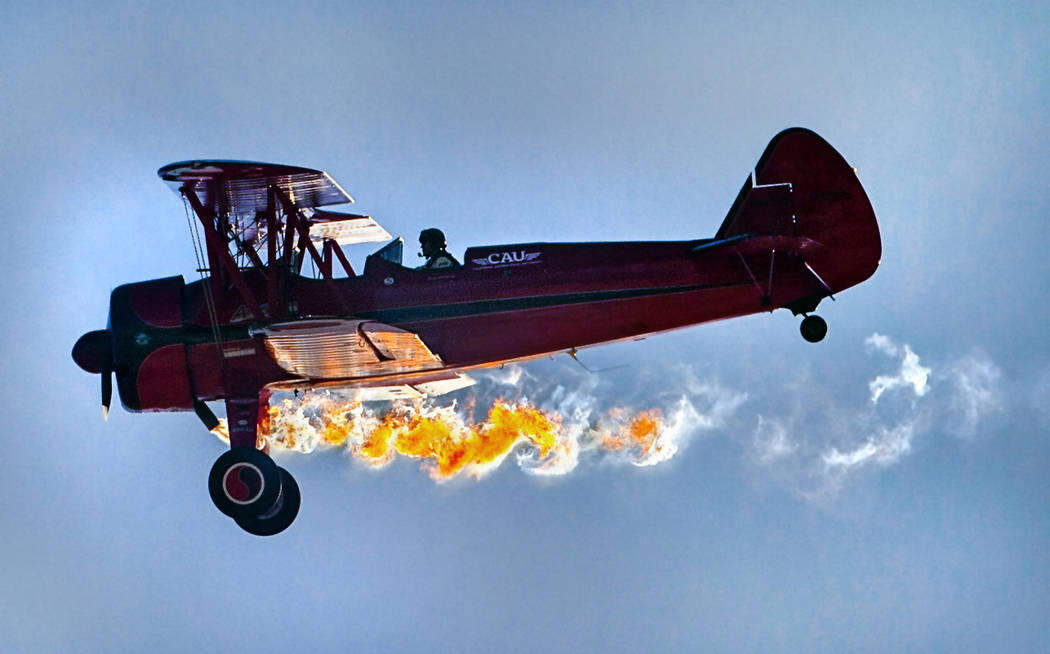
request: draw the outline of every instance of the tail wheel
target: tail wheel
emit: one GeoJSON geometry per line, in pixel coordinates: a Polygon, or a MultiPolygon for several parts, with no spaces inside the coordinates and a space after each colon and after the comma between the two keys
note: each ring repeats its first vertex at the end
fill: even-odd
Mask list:
{"type": "Polygon", "coordinates": [[[278,468],[281,478],[281,491],[273,506],[263,514],[255,517],[239,517],[235,518],[238,525],[247,532],[259,536],[268,536],[277,534],[286,529],[295,519],[299,511],[301,499],[299,487],[293,477],[284,468],[278,468]]]}
{"type": "Polygon", "coordinates": [[[805,317],[800,326],[800,332],[805,340],[812,343],[817,343],[824,339],[827,333],[827,323],[820,317],[816,315],[810,315],[805,317]]]}
{"type": "Polygon", "coordinates": [[[282,476],[280,470],[269,456],[257,449],[245,447],[236,447],[226,452],[216,461],[211,470],[208,482],[209,492],[214,503],[221,512],[235,519],[262,515],[273,507],[281,491],[282,476]]]}

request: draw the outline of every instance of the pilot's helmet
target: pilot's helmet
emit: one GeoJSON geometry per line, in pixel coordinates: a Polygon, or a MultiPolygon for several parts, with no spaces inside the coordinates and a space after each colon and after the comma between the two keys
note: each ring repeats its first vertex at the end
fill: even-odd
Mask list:
{"type": "Polygon", "coordinates": [[[446,247],[446,241],[445,236],[442,231],[436,228],[429,228],[424,230],[420,233],[419,240],[420,244],[424,245],[428,244],[432,246],[436,249],[442,249],[446,247]]]}

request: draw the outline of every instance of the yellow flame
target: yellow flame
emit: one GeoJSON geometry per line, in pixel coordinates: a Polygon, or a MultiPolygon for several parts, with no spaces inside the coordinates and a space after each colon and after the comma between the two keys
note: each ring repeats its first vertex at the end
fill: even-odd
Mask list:
{"type": "MultiPolygon", "coordinates": [[[[383,467],[399,456],[421,460],[433,479],[446,480],[464,474],[478,478],[499,466],[513,451],[519,451],[519,463],[526,458],[536,474],[563,474],[574,468],[580,450],[594,450],[614,453],[636,463],[644,462],[658,449],[667,431],[660,409],[633,412],[622,408],[612,409],[603,416],[582,426],[578,421],[568,428],[565,416],[527,403],[499,399],[492,403],[484,420],[476,422],[466,416],[474,413],[473,397],[467,403],[468,411],[458,411],[455,405],[441,407],[425,402],[393,404],[384,414],[367,408],[360,401],[341,399],[322,392],[307,392],[293,398],[273,399],[266,419],[259,426],[260,442],[277,449],[309,452],[320,447],[344,449],[357,460],[374,467],[383,467]]],[[[213,433],[227,440],[224,421],[213,433]]]]}

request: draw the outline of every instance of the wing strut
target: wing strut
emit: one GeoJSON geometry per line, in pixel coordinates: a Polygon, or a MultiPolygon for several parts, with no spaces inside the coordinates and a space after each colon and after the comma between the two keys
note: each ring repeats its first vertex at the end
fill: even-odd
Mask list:
{"type": "MultiPolygon", "coordinates": [[[[273,186],[270,190],[278,200],[284,210],[289,231],[294,229],[299,233],[300,248],[308,251],[315,264],[320,271],[327,287],[347,314],[351,314],[351,309],[345,298],[334,282],[331,269],[331,265],[327,265],[312,243],[309,232],[309,226],[307,220],[279,187],[273,186]]],[[[286,243],[290,240],[286,234],[286,243]]]]}
{"type": "Polygon", "coordinates": [[[333,266],[332,253],[338,259],[348,277],[356,276],[353,269],[341,248],[336,242],[326,237],[323,242],[323,249],[322,253],[325,264],[325,269],[330,275],[333,266]]]}
{"type": "MultiPolygon", "coordinates": [[[[771,303],[773,260],[771,256],[769,283],[768,288],[764,290],[753,273],[744,256],[738,250],[736,253],[744,267],[755,287],[759,293],[761,302],[764,306],[771,303]]],[[[775,256],[775,250],[773,252],[775,256]]]]}
{"type": "Polygon", "coordinates": [[[825,281],[812,267],[809,263],[804,260],[802,262],[804,266],[828,292],[828,296],[834,301],[835,299],[832,293],[832,289],[830,287],[825,281]]]}
{"type": "Polygon", "coordinates": [[[216,259],[243,299],[247,308],[256,320],[261,320],[264,315],[256,299],[250,290],[237,264],[229,254],[226,243],[216,230],[215,225],[216,220],[210,209],[203,206],[194,189],[188,185],[184,185],[181,189],[182,193],[198,217],[203,226],[208,244],[208,253],[212,263],[213,271],[212,280],[214,296],[219,297],[222,288],[216,288],[221,282],[214,273],[218,271],[214,265],[216,259]]]}
{"type": "Polygon", "coordinates": [[[268,309],[271,316],[278,319],[285,315],[287,305],[283,297],[279,297],[280,290],[279,283],[279,264],[277,256],[277,241],[279,237],[279,233],[272,190],[268,190],[269,195],[266,212],[267,238],[267,291],[268,309]]]}

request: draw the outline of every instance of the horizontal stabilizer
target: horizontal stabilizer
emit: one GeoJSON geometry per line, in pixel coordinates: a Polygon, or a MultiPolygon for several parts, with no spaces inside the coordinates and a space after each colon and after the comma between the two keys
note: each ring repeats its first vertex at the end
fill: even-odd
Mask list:
{"type": "Polygon", "coordinates": [[[690,251],[695,254],[700,253],[707,255],[750,255],[767,254],[774,251],[780,253],[804,255],[807,259],[818,260],[826,253],[826,249],[820,242],[804,237],[741,234],[737,236],[713,241],[696,246],[690,251]]]}

